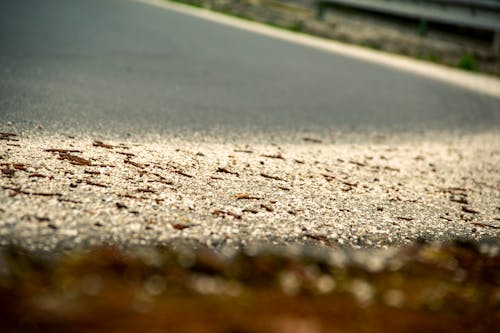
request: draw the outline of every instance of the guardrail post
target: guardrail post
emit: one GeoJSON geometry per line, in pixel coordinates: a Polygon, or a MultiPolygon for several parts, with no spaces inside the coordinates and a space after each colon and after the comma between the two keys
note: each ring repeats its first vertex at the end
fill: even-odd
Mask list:
{"type": "Polygon", "coordinates": [[[427,34],[428,30],[428,24],[427,20],[423,19],[421,19],[419,23],[418,30],[418,34],[420,37],[424,37],[427,34]]]}
{"type": "Polygon", "coordinates": [[[324,20],[325,12],[325,4],[321,1],[317,1],[316,4],[316,19],[320,20],[324,20]]]}
{"type": "Polygon", "coordinates": [[[493,46],[492,44],[494,54],[498,57],[500,56],[500,31],[495,31],[494,33],[493,42],[493,46]]]}

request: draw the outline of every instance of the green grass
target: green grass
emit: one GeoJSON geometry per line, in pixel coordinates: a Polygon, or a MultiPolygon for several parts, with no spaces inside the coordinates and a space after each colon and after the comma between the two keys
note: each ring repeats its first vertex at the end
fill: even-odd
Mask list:
{"type": "Polygon", "coordinates": [[[477,65],[475,57],[472,55],[464,55],[458,63],[457,66],[462,69],[470,71],[476,71],[477,69],[477,65]]]}

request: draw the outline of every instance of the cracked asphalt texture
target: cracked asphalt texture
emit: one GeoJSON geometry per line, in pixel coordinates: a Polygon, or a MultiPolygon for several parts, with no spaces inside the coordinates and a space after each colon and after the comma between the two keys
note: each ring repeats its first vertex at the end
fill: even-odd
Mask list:
{"type": "Polygon", "coordinates": [[[170,244],[180,242],[206,245],[214,249],[237,248],[261,242],[274,245],[311,244],[328,247],[387,247],[408,244],[417,240],[442,241],[459,238],[475,240],[497,239],[500,225],[500,137],[497,133],[457,136],[432,141],[390,140],[377,144],[332,143],[328,138],[305,137],[270,143],[257,139],[228,143],[217,141],[159,137],[155,140],[123,141],[34,133],[15,135],[3,132],[0,142],[1,185],[0,196],[0,239],[3,244],[14,244],[31,249],[44,250],[63,249],[106,243],[122,245],[170,244]]]}

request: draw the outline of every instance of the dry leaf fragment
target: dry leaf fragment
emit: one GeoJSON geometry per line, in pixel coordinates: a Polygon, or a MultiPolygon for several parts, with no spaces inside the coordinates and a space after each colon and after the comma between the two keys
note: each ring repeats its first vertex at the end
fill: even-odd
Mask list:
{"type": "Polygon", "coordinates": [[[473,222],[472,224],[483,227],[486,227],[496,229],[500,229],[500,227],[498,226],[496,226],[488,224],[481,223],[477,222],[473,222]]]}
{"type": "Polygon", "coordinates": [[[463,196],[467,196],[467,189],[460,187],[450,187],[446,188],[441,188],[440,190],[447,193],[463,196]]]}
{"type": "Polygon", "coordinates": [[[355,183],[347,182],[349,181],[338,180],[339,182],[352,188],[352,187],[356,187],[358,184],[359,183],[355,183]]]}
{"type": "Polygon", "coordinates": [[[132,199],[142,199],[138,197],[130,194],[118,194],[119,197],[127,198],[132,199]]]}
{"type": "Polygon", "coordinates": [[[190,178],[194,178],[194,176],[185,172],[181,170],[176,170],[178,169],[174,170],[173,171],[173,172],[183,176],[186,177],[190,178]]]}
{"type": "Polygon", "coordinates": [[[235,171],[232,171],[228,169],[225,167],[219,167],[217,170],[217,172],[224,173],[226,173],[234,175],[239,176],[239,173],[235,171]]]}
{"type": "Polygon", "coordinates": [[[15,163],[11,165],[13,166],[12,167],[17,170],[24,171],[26,171],[27,168],[25,164],[15,163]]]}
{"type": "Polygon", "coordinates": [[[75,165],[86,166],[91,166],[91,161],[78,156],[70,154],[71,153],[60,153],[58,159],[61,160],[68,160],[71,164],[75,165]]]}
{"type": "Polygon", "coordinates": [[[313,143],[322,143],[323,141],[319,139],[309,137],[305,137],[304,136],[303,141],[313,143]]]}
{"type": "Polygon", "coordinates": [[[60,202],[68,202],[76,204],[82,204],[82,202],[80,201],[70,199],[66,198],[63,198],[59,197],[58,200],[60,202]]]}
{"type": "Polygon", "coordinates": [[[462,211],[467,213],[474,214],[480,214],[480,212],[478,211],[473,209],[466,206],[462,206],[462,211]]]}
{"type": "Polygon", "coordinates": [[[17,134],[13,133],[4,132],[0,132],[0,140],[15,141],[19,141],[18,139],[14,139],[12,138],[17,136],[17,134]]]}
{"type": "Polygon", "coordinates": [[[260,156],[273,159],[278,159],[285,160],[285,158],[279,153],[277,154],[271,154],[273,155],[263,154],[260,156]]]}
{"type": "Polygon", "coordinates": [[[235,213],[228,211],[218,210],[216,210],[211,213],[214,215],[216,215],[222,217],[230,216],[236,219],[241,219],[242,216],[236,213],[235,213]]]}
{"type": "Polygon", "coordinates": [[[365,167],[367,164],[361,162],[350,160],[349,163],[362,167],[365,167]]]}
{"type": "Polygon", "coordinates": [[[320,241],[329,241],[327,236],[322,234],[318,234],[304,233],[304,235],[307,239],[308,238],[320,241]]]}
{"type": "Polygon", "coordinates": [[[128,206],[122,203],[118,202],[115,203],[115,204],[118,209],[127,209],[128,207],[128,206]]]}
{"type": "Polygon", "coordinates": [[[126,164],[129,164],[138,168],[143,169],[144,167],[143,165],[136,162],[132,161],[128,158],[124,160],[125,165],[126,164]]]}
{"type": "Polygon", "coordinates": [[[398,168],[396,168],[388,166],[384,166],[383,169],[391,171],[399,172],[401,170],[398,168]]]}
{"type": "Polygon", "coordinates": [[[324,242],[326,245],[331,247],[335,245],[333,243],[326,235],[320,234],[318,234],[304,233],[304,237],[318,241],[324,242]]]}
{"type": "Polygon", "coordinates": [[[284,179],[278,176],[269,175],[265,173],[260,173],[261,176],[266,178],[275,180],[284,181],[284,179]]]}
{"type": "Polygon", "coordinates": [[[257,200],[261,199],[261,197],[256,196],[252,196],[247,193],[240,193],[235,195],[235,199],[240,200],[240,199],[257,200]]]}
{"type": "Polygon", "coordinates": [[[176,224],[171,224],[172,227],[177,230],[181,230],[181,231],[188,228],[195,226],[196,225],[188,224],[174,223],[176,224]]]}
{"type": "Polygon", "coordinates": [[[328,174],[322,174],[322,175],[325,179],[326,181],[330,182],[336,178],[335,176],[328,174]]]}
{"type": "Polygon", "coordinates": [[[93,142],[93,146],[96,147],[100,147],[108,149],[112,149],[115,147],[109,144],[106,144],[101,141],[96,140],[93,142]]]}
{"type": "Polygon", "coordinates": [[[15,170],[13,169],[11,169],[8,167],[6,168],[1,169],[2,174],[5,175],[5,176],[10,178],[14,176],[15,174],[15,170]]]}
{"type": "Polygon", "coordinates": [[[243,213],[247,213],[248,211],[248,213],[257,214],[258,212],[258,210],[250,208],[246,208],[242,210],[243,213]]]}
{"type": "Polygon", "coordinates": [[[49,148],[51,149],[45,149],[46,152],[58,153],[62,154],[73,153],[82,153],[82,151],[81,150],[69,149],[49,148]]]}
{"type": "Polygon", "coordinates": [[[108,185],[100,183],[94,182],[89,180],[85,180],[85,183],[89,185],[105,188],[109,187],[108,186],[108,185]]]}
{"type": "Polygon", "coordinates": [[[22,193],[30,195],[39,196],[50,197],[55,196],[59,197],[63,195],[60,193],[56,193],[38,192],[26,192],[24,191],[20,193],[22,193]]]}
{"type": "Polygon", "coordinates": [[[117,151],[115,153],[126,156],[129,158],[134,157],[137,155],[133,153],[132,153],[117,151]]]}
{"type": "Polygon", "coordinates": [[[264,209],[268,212],[273,212],[274,210],[274,208],[268,205],[262,204],[259,206],[264,209]]]}
{"type": "Polygon", "coordinates": [[[12,190],[14,193],[14,195],[21,194],[39,196],[43,196],[48,197],[53,196],[57,196],[59,197],[63,195],[60,193],[56,193],[36,192],[31,192],[23,190],[19,187],[2,186],[2,188],[8,190],[12,190]]]}
{"type": "Polygon", "coordinates": [[[140,188],[136,190],[138,191],[136,192],[150,193],[154,193],[152,194],[156,193],[156,191],[152,189],[144,188],[140,188]]]}
{"type": "Polygon", "coordinates": [[[153,183],[154,183],[154,182],[163,184],[168,185],[173,185],[173,182],[169,180],[166,180],[161,179],[157,180],[148,180],[148,182],[153,183]]]}
{"type": "Polygon", "coordinates": [[[169,180],[162,175],[158,173],[153,172],[150,174],[157,176],[160,180],[165,181],[169,181],[170,183],[170,180],[169,180]]]}
{"type": "Polygon", "coordinates": [[[468,200],[464,197],[458,197],[458,198],[453,196],[451,198],[450,196],[450,201],[466,205],[469,204],[468,200]]]}
{"type": "Polygon", "coordinates": [[[30,178],[53,178],[52,176],[48,176],[40,173],[32,173],[27,176],[30,178]]]}

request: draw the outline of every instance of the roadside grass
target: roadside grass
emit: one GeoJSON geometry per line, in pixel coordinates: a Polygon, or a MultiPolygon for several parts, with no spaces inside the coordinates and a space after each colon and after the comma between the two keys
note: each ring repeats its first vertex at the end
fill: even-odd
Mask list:
{"type": "Polygon", "coordinates": [[[473,55],[467,54],[468,55],[464,55],[460,60],[457,65],[457,67],[468,71],[476,71],[477,69],[477,63],[475,58],[473,55]]]}

